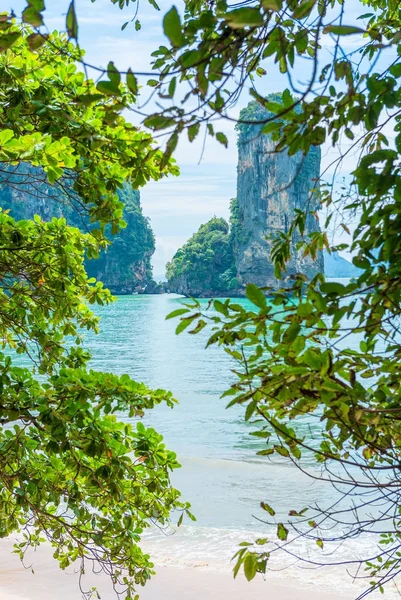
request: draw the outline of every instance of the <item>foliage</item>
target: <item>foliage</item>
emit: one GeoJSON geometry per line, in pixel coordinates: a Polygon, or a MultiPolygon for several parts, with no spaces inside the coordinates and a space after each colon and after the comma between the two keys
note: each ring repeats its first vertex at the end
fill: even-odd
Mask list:
{"type": "MultiPolygon", "coordinates": [[[[365,540],[366,556],[352,561],[359,577],[367,577],[369,591],[380,589],[398,573],[401,567],[400,472],[400,353],[399,320],[401,312],[400,275],[400,149],[401,47],[399,6],[376,0],[366,2],[369,12],[363,16],[360,28],[347,21],[347,9],[344,3],[312,2],[257,2],[231,10],[222,2],[208,9],[190,1],[183,26],[184,43],[160,53],[160,66],[168,65],[172,51],[180,64],[193,60],[192,66],[181,70],[194,75],[205,112],[199,111],[192,119],[207,120],[206,112],[226,114],[231,95],[224,97],[220,87],[234,73],[239,74],[239,88],[251,77],[251,94],[271,115],[255,124],[276,139],[276,151],[305,152],[328,141],[338,150],[331,167],[335,174],[344,164],[353,174],[341,188],[335,178],[321,181],[321,205],[327,216],[325,230],[298,244],[303,252],[315,256],[320,249],[349,252],[360,271],[352,282],[343,284],[326,281],[321,273],[308,282],[300,275],[278,292],[247,286],[247,298],[255,305],[251,310],[231,302],[215,302],[207,312],[195,300],[180,317],[179,331],[211,322],[213,330],[209,343],[222,345],[236,362],[236,381],[226,395],[231,403],[243,406],[246,420],[255,420],[255,435],[267,443],[261,454],[282,456],[302,470],[312,454],[322,470],[306,474],[336,488],[339,500],[329,508],[318,499],[308,510],[294,505],[287,522],[276,523],[276,540],[244,547],[237,556],[236,573],[242,565],[248,578],[267,569],[271,547],[291,553],[291,539],[303,537],[323,552],[313,564],[334,564],[341,561],[329,545],[357,537],[365,540]],[[285,90],[280,104],[257,92],[256,76],[263,60],[272,57],[293,88],[285,90]],[[293,77],[304,56],[310,56],[310,75],[304,74],[305,86],[296,84],[293,77]],[[345,241],[330,248],[327,228],[336,221],[345,241]],[[356,37],[351,50],[342,41],[347,35],[356,37]],[[329,61],[324,47],[331,40],[334,54],[329,61]],[[376,534],[377,545],[368,543],[367,533],[376,534]],[[304,427],[305,422],[314,423],[311,431],[304,427]]],[[[304,233],[306,214],[298,213],[288,232],[275,242],[272,255],[278,277],[291,256],[291,236],[304,233]]],[[[264,502],[262,508],[274,518],[274,508],[264,502]]],[[[247,117],[241,120],[240,126],[251,126],[247,117]]],[[[298,558],[308,562],[307,554],[298,558]]]]}
{"type": "MultiPolygon", "coordinates": [[[[248,103],[240,112],[239,119],[235,127],[239,134],[238,140],[238,144],[249,137],[255,136],[263,130],[263,126],[262,122],[274,116],[274,113],[270,112],[260,103],[254,100],[248,103]]],[[[281,93],[271,93],[266,98],[267,102],[278,104],[282,106],[283,100],[281,93]]]]}
{"type": "MultiPolygon", "coordinates": [[[[302,455],[312,451],[322,466],[322,479],[345,490],[344,499],[352,509],[315,510],[315,518],[306,518],[300,509],[290,512],[290,524],[278,523],[278,540],[287,544],[292,530],[323,549],[332,524],[344,523],[339,542],[371,531],[375,520],[370,510],[380,505],[380,550],[371,549],[367,566],[373,589],[389,581],[400,569],[400,451],[400,363],[399,329],[400,303],[400,177],[401,19],[398,3],[381,0],[365,0],[366,12],[353,21],[346,2],[322,0],[255,0],[230,7],[225,0],[209,3],[187,0],[183,17],[173,6],[162,20],[168,43],[154,52],[154,78],[148,82],[162,107],[144,121],[151,129],[170,133],[164,157],[165,162],[174,151],[180,133],[186,129],[191,142],[200,133],[202,125],[225,146],[228,141],[222,132],[215,134],[213,122],[216,115],[235,120],[229,111],[247,85],[252,96],[271,114],[255,124],[276,138],[276,151],[308,152],[310,147],[330,143],[338,153],[330,166],[333,179],[321,182],[322,204],[327,214],[326,227],[335,222],[349,237],[334,250],[348,250],[362,273],[348,285],[326,282],[322,274],[306,284],[302,277],[294,278],[293,288],[274,293],[272,302],[267,303],[263,292],[251,285],[246,292],[256,308],[249,311],[229,303],[213,303],[218,314],[201,315],[203,324],[210,318],[216,327],[210,343],[220,343],[240,362],[238,380],[230,392],[233,402],[245,406],[245,418],[257,416],[267,424],[255,433],[272,441],[264,452],[281,454],[302,468],[302,455]],[[277,70],[289,82],[280,103],[266,99],[266,87],[277,70]],[[299,424],[306,414],[315,418],[317,437],[300,433],[299,424]],[[353,178],[340,189],[335,176],[343,163],[353,178]],[[350,335],[360,335],[359,349],[352,350],[346,345],[350,335]]],[[[305,216],[299,213],[287,235],[278,240],[272,252],[278,276],[290,257],[290,236],[303,233],[305,216]]],[[[244,564],[248,578],[266,567],[267,556],[246,548],[239,561],[244,564]]],[[[330,249],[325,230],[302,243],[305,252],[314,255],[322,248],[330,249]]],[[[30,0],[26,20],[40,25],[42,3],[30,0]]],[[[73,2],[66,21],[70,37],[78,38],[73,2]]],[[[180,332],[197,318],[189,313],[180,318],[180,332]]]]}
{"type": "Polygon", "coordinates": [[[155,249],[155,239],[149,221],[143,214],[141,209],[139,192],[124,182],[123,188],[118,192],[119,198],[124,206],[124,218],[127,224],[126,228],[112,239],[112,243],[108,248],[106,252],[102,253],[96,261],[88,261],[86,267],[89,275],[102,280],[106,286],[114,290],[123,288],[130,289],[134,286],[139,286],[143,289],[147,282],[152,280],[152,268],[150,259],[155,249]]]}
{"type": "Polygon", "coordinates": [[[125,376],[94,372],[88,368],[89,353],[82,347],[81,331],[98,331],[98,319],[90,309],[90,305],[110,303],[111,293],[85,273],[84,257],[96,259],[110,229],[112,235],[125,225],[118,193],[126,179],[134,186],[176,170],[172,164],[162,164],[162,154],[154,149],[151,137],[128,123],[119,113],[134,97],[126,87],[118,83],[120,94],[118,101],[79,72],[76,62],[82,54],[62,36],[54,34],[36,47],[35,35],[4,18],[0,19],[0,73],[2,84],[0,99],[0,160],[5,174],[23,162],[37,168],[30,181],[43,203],[43,184],[55,194],[62,193],[93,223],[90,234],[68,225],[64,218],[15,220],[6,210],[0,212],[0,336],[2,346],[0,356],[0,536],[20,532],[23,536],[16,548],[22,557],[28,548],[49,539],[62,569],[77,560],[81,575],[94,563],[109,574],[116,590],[131,599],[135,585],[145,583],[153,571],[151,560],[139,547],[141,532],[152,523],[165,525],[173,511],[188,512],[188,505],[181,502],[179,492],[171,486],[169,472],[179,466],[175,454],[166,449],[159,434],[139,421],[144,412],[160,402],[175,403],[170,393],[160,390],[153,391],[125,376]],[[138,419],[134,427],[119,420],[122,411],[138,419]]]}
{"type": "Polygon", "coordinates": [[[196,295],[200,292],[207,292],[221,291],[227,289],[227,279],[229,285],[231,280],[230,276],[233,266],[233,258],[227,222],[221,218],[214,217],[200,228],[176,253],[171,261],[167,265],[167,279],[172,290],[183,285],[186,289],[191,290],[190,293],[196,295]],[[180,280],[186,282],[180,284],[180,280]]]}
{"type": "MultiPolygon", "coordinates": [[[[77,69],[77,62],[83,53],[57,33],[35,53],[30,51],[26,37],[22,38],[18,26],[10,26],[19,36],[9,50],[0,54],[0,71],[3,82],[0,149],[0,159],[6,163],[18,162],[22,157],[26,162],[43,167],[49,182],[57,185],[64,172],[75,175],[70,187],[73,193],[77,194],[88,209],[91,220],[100,222],[100,232],[104,223],[111,222],[113,235],[121,225],[121,204],[118,200],[116,190],[128,179],[135,189],[142,185],[151,177],[157,179],[169,170],[161,165],[163,155],[152,147],[152,138],[126,121],[120,114],[124,107],[135,101],[135,96],[120,82],[118,98],[102,92],[77,69]]],[[[3,37],[12,35],[2,32],[3,37]]]]}
{"type": "MultiPolygon", "coordinates": [[[[86,269],[90,277],[98,278],[114,293],[126,290],[142,289],[152,277],[150,258],[155,248],[154,236],[148,220],[142,213],[139,192],[124,181],[123,187],[117,190],[118,199],[123,204],[126,227],[115,236],[111,236],[110,226],[106,227],[105,234],[108,239],[112,237],[113,243],[95,259],[86,262],[86,269]]],[[[85,231],[90,231],[94,226],[90,221],[88,211],[83,208],[80,197],[71,190],[73,178],[64,177],[60,182],[58,187],[49,185],[42,169],[23,163],[17,166],[3,167],[0,174],[0,204],[4,210],[9,210],[14,219],[32,219],[35,214],[48,221],[54,216],[66,218],[67,223],[85,231]]]]}
{"type": "Polygon", "coordinates": [[[235,256],[238,248],[242,246],[247,243],[249,234],[244,230],[243,219],[237,198],[233,198],[230,203],[230,242],[235,256]]]}
{"type": "MultiPolygon", "coordinates": [[[[179,134],[186,129],[191,142],[198,136],[203,124],[207,124],[206,131],[226,147],[228,138],[221,132],[215,133],[212,121],[217,113],[227,119],[236,120],[227,113],[247,84],[254,99],[272,114],[261,118],[259,123],[266,133],[281,131],[283,135],[279,150],[286,146],[291,154],[300,149],[307,153],[311,145],[320,145],[327,139],[337,143],[342,132],[350,139],[354,138],[353,125],[364,124],[369,132],[377,129],[382,103],[391,110],[396,104],[395,91],[391,81],[398,77],[399,18],[397,5],[380,0],[368,0],[364,2],[370,12],[359,16],[356,23],[346,23],[347,13],[344,3],[325,0],[254,0],[250,3],[231,6],[224,0],[219,0],[212,5],[198,0],[187,0],[182,18],[174,5],[164,16],[163,29],[168,42],[152,52],[154,77],[147,82],[152,94],[157,93],[159,110],[145,119],[145,124],[154,130],[170,132],[163,160],[164,165],[176,148],[179,134]],[[268,71],[274,64],[287,79],[291,89],[297,96],[295,102],[289,89],[285,91],[283,104],[265,96],[264,89],[268,71]],[[379,58],[382,53],[386,53],[385,64],[376,72],[369,69],[371,60],[379,58]],[[358,41],[350,52],[341,46],[349,37],[358,41]],[[195,97],[199,100],[199,109],[194,111],[190,101],[195,97]],[[300,68],[305,75],[301,84],[295,76],[300,68]],[[327,47],[334,47],[333,56],[325,53],[327,47]],[[354,64],[352,57],[358,52],[361,59],[354,64]]],[[[125,76],[127,86],[135,97],[138,92],[138,82],[132,70],[121,72],[112,62],[99,71],[109,79],[100,81],[97,88],[112,97],[121,98],[121,75],[125,76]]],[[[45,43],[46,35],[41,28],[45,23],[45,4],[38,0],[27,0],[27,5],[21,16],[23,22],[31,25],[35,31],[30,38],[31,48],[45,43]]],[[[70,39],[78,40],[79,31],[75,3],[71,0],[66,17],[66,30],[70,39]]],[[[11,30],[5,16],[0,50],[8,48],[18,40],[18,32],[11,30]]],[[[120,9],[128,9],[134,2],[117,2],[120,9]]],[[[80,55],[79,60],[88,68],[94,68],[80,55]]],[[[150,0],[150,4],[159,10],[157,2],[150,0]]],[[[248,119],[240,119],[243,125],[249,125],[248,119]]],[[[136,14],[132,20],[138,30],[136,14]]]]}
{"type": "MultiPolygon", "coordinates": [[[[399,323],[400,305],[398,245],[399,239],[397,200],[389,195],[381,199],[366,190],[359,222],[353,236],[351,247],[356,254],[353,261],[361,274],[347,284],[326,281],[322,273],[306,284],[304,277],[298,276],[292,286],[275,292],[269,289],[271,300],[267,300],[263,291],[251,284],[247,286],[246,295],[255,307],[249,310],[238,304],[216,301],[212,306],[216,312],[209,314],[196,300],[188,305],[181,317],[179,332],[193,323],[195,331],[209,321],[214,329],[208,343],[222,345],[238,364],[235,370],[238,379],[224,395],[230,398],[229,406],[237,404],[245,408],[245,419],[260,423],[253,435],[266,440],[266,447],[258,453],[263,456],[278,455],[286,458],[303,471],[310,453],[322,467],[322,474],[308,472],[309,477],[330,483],[336,488],[339,497],[330,509],[318,502],[307,510],[296,507],[290,511],[288,523],[277,523],[277,537],[288,546],[290,531],[295,539],[302,536],[322,549],[327,542],[340,541],[376,531],[379,520],[379,548],[368,548],[366,568],[372,589],[381,588],[399,571],[401,527],[399,499],[400,431],[399,423],[400,367],[399,323]],[[358,336],[360,348],[350,349],[350,336],[358,336]],[[305,427],[305,416],[315,424],[308,434],[305,427]],[[378,505],[381,511],[379,519],[374,511],[378,505]]],[[[267,567],[271,542],[266,540],[267,549],[260,552],[258,545],[241,549],[235,571],[243,564],[249,579],[267,567]]],[[[289,254],[290,233],[287,242],[278,241],[274,256],[278,275],[289,254]]],[[[305,244],[305,251],[313,253],[316,243],[325,244],[325,233],[305,244]]],[[[330,553],[314,564],[336,564],[330,553]]],[[[303,228],[301,213],[292,227],[303,228]]],[[[376,182],[380,187],[384,175],[375,172],[376,182]]],[[[263,503],[262,508],[274,516],[274,510],[263,503]]],[[[304,554],[300,559],[311,562],[304,554]]]]}
{"type": "Polygon", "coordinates": [[[200,227],[198,231],[176,253],[172,259],[167,265],[167,276],[170,288],[189,295],[197,296],[228,293],[238,291],[240,286],[236,274],[236,269],[233,250],[241,238],[242,233],[238,204],[236,199],[232,199],[230,206],[230,228],[224,219],[215,217],[200,227]]]}

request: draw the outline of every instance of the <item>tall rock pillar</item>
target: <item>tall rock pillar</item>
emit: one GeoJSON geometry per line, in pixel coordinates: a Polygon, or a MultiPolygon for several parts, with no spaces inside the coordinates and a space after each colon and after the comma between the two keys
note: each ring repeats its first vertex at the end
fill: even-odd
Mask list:
{"type": "MultiPolygon", "coordinates": [[[[247,125],[239,124],[237,197],[239,218],[242,232],[240,238],[236,242],[234,252],[239,281],[243,284],[254,283],[259,286],[278,287],[279,283],[274,275],[274,268],[270,257],[271,243],[267,238],[272,234],[279,232],[286,232],[294,217],[294,209],[307,210],[305,234],[320,230],[318,220],[314,212],[318,205],[318,196],[316,189],[320,172],[320,148],[314,146],[305,157],[301,152],[289,157],[286,151],[274,153],[275,145],[270,136],[261,134],[261,128],[255,125],[247,125]]],[[[294,247],[296,240],[294,240],[292,258],[288,264],[286,277],[299,272],[311,278],[318,272],[323,272],[323,256],[321,252],[315,262],[309,257],[304,257],[294,247]]],[[[257,103],[252,102],[240,115],[245,120],[261,120],[270,114],[257,103]]]]}

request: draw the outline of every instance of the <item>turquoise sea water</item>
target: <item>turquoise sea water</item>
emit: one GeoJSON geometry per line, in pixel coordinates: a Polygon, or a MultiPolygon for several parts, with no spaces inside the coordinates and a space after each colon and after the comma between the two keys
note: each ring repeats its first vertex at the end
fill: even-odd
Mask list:
{"type": "MultiPolygon", "coordinates": [[[[101,319],[101,335],[88,337],[87,343],[93,355],[92,366],[96,369],[128,374],[152,387],[171,390],[179,402],[172,410],[163,404],[146,414],[144,421],[162,433],[169,448],[177,452],[183,467],[175,476],[177,485],[194,506],[199,525],[216,527],[223,526],[247,528],[252,520],[251,513],[260,503],[261,489],[250,490],[249,482],[245,485],[249,469],[260,470],[262,463],[255,455],[261,444],[249,434],[252,428],[243,421],[241,410],[237,408],[225,409],[226,402],[219,397],[234,379],[231,369],[233,365],[229,356],[220,348],[205,349],[208,332],[193,336],[187,334],[175,335],[176,320],[165,320],[165,316],[180,305],[182,298],[174,295],[119,297],[115,304],[100,311],[101,319]],[[238,482],[237,473],[233,471],[233,462],[239,467],[247,465],[238,482]],[[227,501],[232,507],[227,511],[227,501]]],[[[257,477],[251,477],[257,487],[257,477]]]]}
{"type": "MultiPolygon", "coordinates": [[[[178,336],[174,332],[178,321],[164,319],[168,313],[180,306],[182,298],[176,295],[142,296],[120,296],[115,304],[100,311],[101,319],[101,335],[88,337],[87,343],[93,355],[92,366],[99,370],[126,373],[152,387],[171,390],[179,402],[173,409],[161,405],[146,414],[144,422],[154,427],[164,436],[167,446],[175,451],[184,465],[182,470],[175,475],[185,496],[195,505],[199,526],[229,526],[245,528],[258,523],[251,517],[268,492],[271,503],[282,499],[283,482],[289,468],[294,478],[294,469],[283,460],[267,460],[256,456],[256,452],[264,447],[263,442],[249,435],[255,428],[243,420],[243,409],[236,407],[226,408],[227,400],[219,398],[236,378],[231,370],[235,365],[221,347],[204,348],[210,332],[206,329],[196,336],[184,333],[178,336]]],[[[299,495],[299,502],[304,503],[314,496],[305,488],[299,495]]],[[[246,300],[240,300],[243,304],[250,303],[246,300]]]]}
{"type": "MultiPolygon", "coordinates": [[[[175,320],[165,320],[165,316],[180,305],[182,298],[174,295],[120,297],[113,305],[98,311],[101,317],[100,335],[87,337],[87,343],[93,355],[92,367],[100,370],[126,373],[150,386],[171,390],[180,403],[173,409],[161,405],[147,414],[144,421],[162,433],[168,447],[177,452],[182,468],[174,474],[173,480],[185,499],[190,501],[197,519],[196,524],[186,522],[177,532],[172,526],[168,531],[150,530],[145,537],[145,543],[156,563],[217,569],[230,569],[230,559],[241,541],[272,534],[273,528],[262,521],[266,515],[260,508],[260,501],[265,501],[277,508],[277,519],[285,518],[289,509],[300,509],[317,500],[329,503],[336,495],[330,485],[323,485],[304,475],[283,459],[267,459],[256,456],[256,451],[263,447],[261,441],[248,435],[253,427],[243,421],[243,411],[236,406],[227,410],[220,396],[235,378],[230,357],[219,347],[205,348],[208,331],[195,336],[185,334],[175,335],[175,320]]],[[[325,587],[348,590],[351,580],[339,574],[337,570],[293,569],[293,557],[283,555],[275,566],[291,565],[289,571],[280,572],[286,577],[317,582],[325,587]]],[[[337,549],[336,557],[358,558],[370,543],[373,551],[377,540],[363,538],[337,549]]],[[[301,539],[292,548],[302,553],[310,552],[301,539]]]]}

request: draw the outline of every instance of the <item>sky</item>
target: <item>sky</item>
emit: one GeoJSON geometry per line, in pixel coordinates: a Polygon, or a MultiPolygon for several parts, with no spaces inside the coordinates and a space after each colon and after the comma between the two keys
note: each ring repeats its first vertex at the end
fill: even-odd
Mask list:
{"type": "MultiPolygon", "coordinates": [[[[156,239],[156,251],[152,259],[156,279],[164,274],[166,262],[171,259],[176,250],[204,223],[214,216],[228,218],[230,199],[236,196],[236,176],[237,158],[236,135],[233,122],[221,121],[217,129],[225,133],[229,141],[228,150],[207,135],[205,148],[202,153],[203,140],[201,136],[191,145],[185,135],[181,137],[175,156],[181,172],[180,177],[169,177],[156,182],[151,182],[141,189],[141,200],[144,213],[150,220],[156,239]]],[[[135,71],[150,71],[151,54],[159,45],[167,43],[162,28],[162,17],[172,5],[172,0],[158,0],[161,10],[157,11],[145,0],[139,0],[139,18],[143,27],[137,32],[132,24],[121,31],[121,26],[134,15],[136,3],[121,10],[109,0],[76,0],[76,9],[78,17],[80,46],[85,49],[87,62],[96,66],[105,67],[111,59],[119,69],[124,70],[130,67],[135,71]]],[[[65,16],[70,0],[48,0],[45,20],[49,29],[65,29],[65,16]]],[[[287,87],[287,78],[279,74],[276,66],[270,65],[267,76],[261,81],[264,94],[281,91],[287,87]]],[[[347,24],[354,24],[358,15],[366,11],[358,0],[347,0],[347,24]]],[[[334,149],[324,146],[322,150],[322,169],[328,168],[328,176],[332,169],[329,165],[338,154],[339,147],[334,149]]],[[[310,64],[306,62],[297,69],[295,80],[304,85],[308,78],[310,64]]],[[[235,118],[251,98],[245,89],[238,103],[230,113],[235,118]]],[[[356,162],[357,153],[348,156],[341,175],[348,176],[356,162]]],[[[355,36],[348,36],[343,42],[351,51],[353,45],[361,43],[355,36]]],[[[330,61],[332,50],[329,43],[324,49],[323,59],[330,61]]],[[[126,117],[139,125],[139,118],[133,113],[128,113],[126,117]]],[[[183,1],[179,0],[175,2],[179,12],[183,12],[183,1]]],[[[23,0],[18,0],[12,4],[24,6],[23,0]]],[[[342,141],[342,150],[351,142],[342,141]]],[[[138,81],[144,84],[149,77],[144,77],[138,81]]]]}

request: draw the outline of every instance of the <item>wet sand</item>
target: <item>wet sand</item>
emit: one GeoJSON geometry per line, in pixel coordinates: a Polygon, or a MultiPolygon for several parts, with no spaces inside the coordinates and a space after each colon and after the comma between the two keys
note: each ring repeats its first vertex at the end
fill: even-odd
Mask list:
{"type": "MultiPolygon", "coordinates": [[[[250,582],[239,576],[235,581],[230,572],[219,572],[195,568],[158,567],[156,576],[143,588],[138,588],[141,600],[297,600],[352,600],[353,595],[340,595],[322,590],[319,586],[309,585],[299,586],[297,582],[281,578],[267,577],[265,581],[260,577],[250,582]]],[[[52,557],[52,549],[44,545],[35,552],[30,554],[30,559],[34,572],[29,568],[24,568],[17,556],[11,553],[11,543],[7,540],[0,540],[0,600],[81,600],[77,573],[71,568],[63,572],[52,557]]],[[[103,600],[113,600],[117,597],[111,588],[107,577],[89,574],[84,577],[84,585],[86,589],[96,586],[103,600]]]]}

